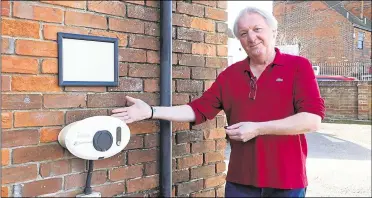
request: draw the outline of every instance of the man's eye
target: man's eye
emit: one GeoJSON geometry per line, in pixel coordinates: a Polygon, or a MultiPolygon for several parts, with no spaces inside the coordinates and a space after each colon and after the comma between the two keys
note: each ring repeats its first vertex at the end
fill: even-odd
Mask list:
{"type": "Polygon", "coordinates": [[[245,33],[241,33],[240,37],[241,36],[245,36],[247,34],[245,33]]]}
{"type": "Polygon", "coordinates": [[[258,32],[262,30],[262,28],[255,28],[254,31],[258,32]]]}

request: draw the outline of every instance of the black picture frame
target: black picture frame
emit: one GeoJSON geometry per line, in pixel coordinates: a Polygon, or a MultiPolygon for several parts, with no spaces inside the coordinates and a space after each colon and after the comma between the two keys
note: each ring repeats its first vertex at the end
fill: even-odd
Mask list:
{"type": "Polygon", "coordinates": [[[68,33],[61,32],[57,32],[58,54],[58,76],[59,86],[118,86],[118,38],[114,38],[98,36],[87,35],[68,33]],[[104,42],[113,43],[114,53],[112,58],[114,59],[113,64],[109,66],[114,70],[112,81],[87,81],[81,80],[75,81],[71,81],[64,79],[64,65],[63,43],[63,39],[73,39],[83,41],[87,41],[104,42]]]}

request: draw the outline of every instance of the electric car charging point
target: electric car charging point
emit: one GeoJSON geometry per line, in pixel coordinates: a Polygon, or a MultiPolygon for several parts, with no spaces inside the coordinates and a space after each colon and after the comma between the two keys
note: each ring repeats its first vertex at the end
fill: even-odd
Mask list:
{"type": "Polygon", "coordinates": [[[93,192],[90,186],[93,168],[93,164],[94,160],[99,160],[111,157],[122,151],[127,145],[130,139],[130,131],[128,126],[124,122],[117,118],[109,116],[95,116],[71,123],[63,128],[58,136],[58,140],[61,146],[69,150],[70,153],[79,158],[88,160],[88,170],[86,184],[84,191],[84,194],[77,195],[76,197],[101,197],[101,193],[97,192],[93,192]]]}

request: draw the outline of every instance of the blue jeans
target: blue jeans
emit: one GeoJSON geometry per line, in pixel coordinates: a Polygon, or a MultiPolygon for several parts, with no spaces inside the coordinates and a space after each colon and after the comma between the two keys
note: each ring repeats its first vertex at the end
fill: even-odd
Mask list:
{"type": "Polygon", "coordinates": [[[306,188],[292,189],[287,189],[265,188],[258,188],[253,186],[249,186],[228,182],[226,182],[225,193],[225,197],[305,197],[306,192],[306,188]]]}

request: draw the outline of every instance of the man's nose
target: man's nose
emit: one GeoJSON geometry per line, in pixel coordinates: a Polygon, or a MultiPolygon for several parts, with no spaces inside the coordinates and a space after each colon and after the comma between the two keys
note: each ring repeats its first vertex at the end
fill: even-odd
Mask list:
{"type": "Polygon", "coordinates": [[[254,42],[256,39],[256,35],[254,33],[250,32],[247,34],[248,43],[249,42],[254,42]]]}

